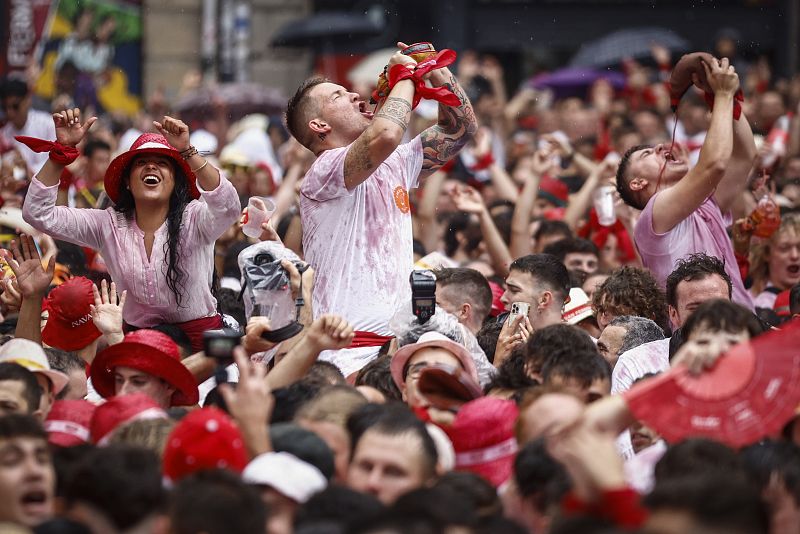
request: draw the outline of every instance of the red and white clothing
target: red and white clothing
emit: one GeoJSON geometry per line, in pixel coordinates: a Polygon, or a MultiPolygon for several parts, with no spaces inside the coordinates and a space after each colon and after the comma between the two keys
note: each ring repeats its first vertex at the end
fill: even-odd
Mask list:
{"type": "MultiPolygon", "coordinates": [[[[423,160],[421,140],[417,137],[401,145],[377,167],[371,176],[352,190],[348,190],[344,181],[344,162],[349,146],[324,151],[315,161],[302,182],[300,204],[305,259],[315,270],[313,306],[315,316],[334,314],[342,316],[358,331],[365,331],[386,336],[391,335],[389,320],[401,305],[410,303],[409,275],[413,267],[412,228],[408,191],[417,186],[423,160]]],[[[323,353],[322,358],[336,364],[346,376],[366,365],[377,354],[378,346],[323,353]]]]}

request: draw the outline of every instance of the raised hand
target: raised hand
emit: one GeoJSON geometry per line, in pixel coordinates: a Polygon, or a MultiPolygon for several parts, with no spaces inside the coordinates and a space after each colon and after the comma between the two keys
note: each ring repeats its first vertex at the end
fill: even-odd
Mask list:
{"type": "Polygon", "coordinates": [[[275,346],[275,343],[270,342],[263,338],[262,334],[271,330],[271,324],[268,318],[260,316],[252,316],[249,320],[245,328],[245,335],[242,339],[242,346],[249,354],[253,354],[270,350],[275,346]]]}
{"type": "Polygon", "coordinates": [[[190,138],[189,127],[182,121],[165,115],[162,122],[153,121],[153,124],[156,128],[167,140],[174,148],[181,152],[189,148],[190,144],[190,138]]]}
{"type": "Polygon", "coordinates": [[[19,242],[15,240],[11,242],[11,252],[2,248],[0,253],[10,266],[16,277],[16,284],[23,299],[41,297],[45,295],[52,281],[55,268],[55,258],[51,256],[46,269],[42,265],[41,259],[33,238],[25,234],[21,234],[19,242]]]}
{"type": "Polygon", "coordinates": [[[411,69],[414,69],[418,63],[412,57],[402,54],[401,51],[402,50],[409,46],[402,42],[397,42],[396,47],[397,45],[398,50],[391,57],[387,66],[391,69],[392,66],[399,64],[404,65],[411,69]]]}
{"type": "Polygon", "coordinates": [[[347,348],[351,343],[354,336],[354,332],[352,326],[344,319],[338,316],[332,315],[323,315],[314,321],[308,329],[306,334],[306,338],[317,350],[333,350],[347,348]]]}
{"type": "Polygon", "coordinates": [[[94,304],[90,305],[90,312],[96,328],[104,335],[123,335],[123,310],[127,295],[127,291],[123,291],[118,299],[116,286],[113,281],[110,285],[110,289],[106,280],[102,280],[100,290],[95,286],[92,287],[94,299],[94,304]]]}
{"type": "Polygon", "coordinates": [[[92,116],[81,125],[81,113],[79,108],[73,108],[51,115],[54,121],[56,133],[56,139],[60,144],[73,147],[81,142],[91,127],[98,118],[92,116]]]}
{"type": "Polygon", "coordinates": [[[481,214],[486,208],[483,198],[477,190],[469,186],[462,186],[455,189],[451,193],[452,199],[457,209],[466,213],[481,214]]]}
{"type": "Polygon", "coordinates": [[[281,266],[286,270],[290,280],[290,285],[293,299],[297,299],[300,295],[300,289],[301,281],[302,279],[303,291],[305,293],[312,287],[314,278],[314,270],[308,265],[301,276],[300,270],[290,261],[285,259],[281,261],[281,266]]]}
{"type": "Polygon", "coordinates": [[[723,93],[733,95],[739,88],[739,78],[734,68],[730,63],[727,57],[717,60],[710,65],[705,62],[702,62],[708,84],[714,94],[723,93]]]}

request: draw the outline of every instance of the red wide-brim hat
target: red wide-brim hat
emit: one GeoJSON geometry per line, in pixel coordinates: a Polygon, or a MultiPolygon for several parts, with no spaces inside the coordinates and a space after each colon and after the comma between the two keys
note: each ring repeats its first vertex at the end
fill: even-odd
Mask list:
{"type": "Polygon", "coordinates": [[[689,437],[707,437],[735,447],[748,445],[777,432],[792,418],[800,402],[800,347],[797,343],[800,333],[800,320],[795,320],[779,331],[768,332],[747,343],[741,343],[719,358],[714,368],[697,376],[690,375],[685,366],[679,366],[633,387],[624,396],[634,417],[656,430],[669,442],[677,442],[689,437]]]}
{"type": "Polygon", "coordinates": [[[116,157],[110,164],[106,171],[104,178],[104,187],[107,195],[114,203],[118,203],[123,177],[128,171],[129,166],[133,158],[139,155],[150,153],[160,154],[171,158],[182,171],[186,178],[190,195],[196,199],[201,195],[196,185],[196,177],[187,163],[176,149],[170,145],[164,136],[156,133],[145,133],[138,137],[129,150],[116,157]]]}
{"type": "Polygon", "coordinates": [[[103,398],[112,398],[115,394],[114,367],[129,367],[162,379],[176,389],[171,400],[171,406],[188,406],[198,404],[199,394],[196,380],[189,370],[181,361],[176,344],[167,336],[154,330],[139,330],[126,335],[123,342],[110,346],[97,355],[91,366],[90,374],[94,388],[103,398]]]}

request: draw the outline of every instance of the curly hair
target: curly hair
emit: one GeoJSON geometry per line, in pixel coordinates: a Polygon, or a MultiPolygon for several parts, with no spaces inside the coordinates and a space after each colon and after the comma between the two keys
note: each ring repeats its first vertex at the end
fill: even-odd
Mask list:
{"type": "Polygon", "coordinates": [[[608,311],[616,316],[628,315],[644,317],[652,320],[666,332],[671,332],[667,310],[666,301],[664,293],[651,273],[645,269],[628,266],[623,266],[612,273],[598,288],[593,295],[592,306],[597,316],[603,311],[608,311]]]}
{"type": "Polygon", "coordinates": [[[667,302],[670,306],[677,307],[677,288],[680,282],[686,282],[705,279],[709,276],[716,275],[723,279],[726,283],[728,288],[728,296],[731,297],[732,293],[732,281],[729,275],[725,269],[725,261],[715,256],[711,256],[701,252],[691,254],[679,260],[673,270],[668,276],[666,280],[666,296],[667,302]]]}
{"type": "Polygon", "coordinates": [[[750,275],[753,281],[752,292],[757,294],[762,292],[770,280],[769,264],[771,248],[779,237],[785,233],[790,232],[794,232],[796,236],[800,236],[800,213],[790,213],[782,216],[781,224],[778,229],[769,239],[755,245],[751,248],[750,261],[750,275]]]}

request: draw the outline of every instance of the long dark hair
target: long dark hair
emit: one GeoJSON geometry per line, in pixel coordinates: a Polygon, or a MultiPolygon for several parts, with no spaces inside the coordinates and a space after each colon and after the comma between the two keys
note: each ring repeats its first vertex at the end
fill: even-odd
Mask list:
{"type": "MultiPolygon", "coordinates": [[[[182,218],[185,208],[192,199],[188,186],[188,181],[183,171],[175,164],[171,163],[174,175],[174,188],[169,201],[169,210],[167,216],[167,228],[168,234],[167,241],[164,245],[164,252],[167,257],[166,274],[167,284],[175,297],[178,307],[182,307],[182,293],[185,288],[185,281],[186,275],[180,267],[178,261],[180,250],[180,230],[182,222],[182,218]]],[[[135,201],[129,187],[130,166],[123,173],[124,183],[120,189],[118,202],[115,207],[117,211],[123,213],[129,220],[133,218],[135,211],[135,201]]]]}

